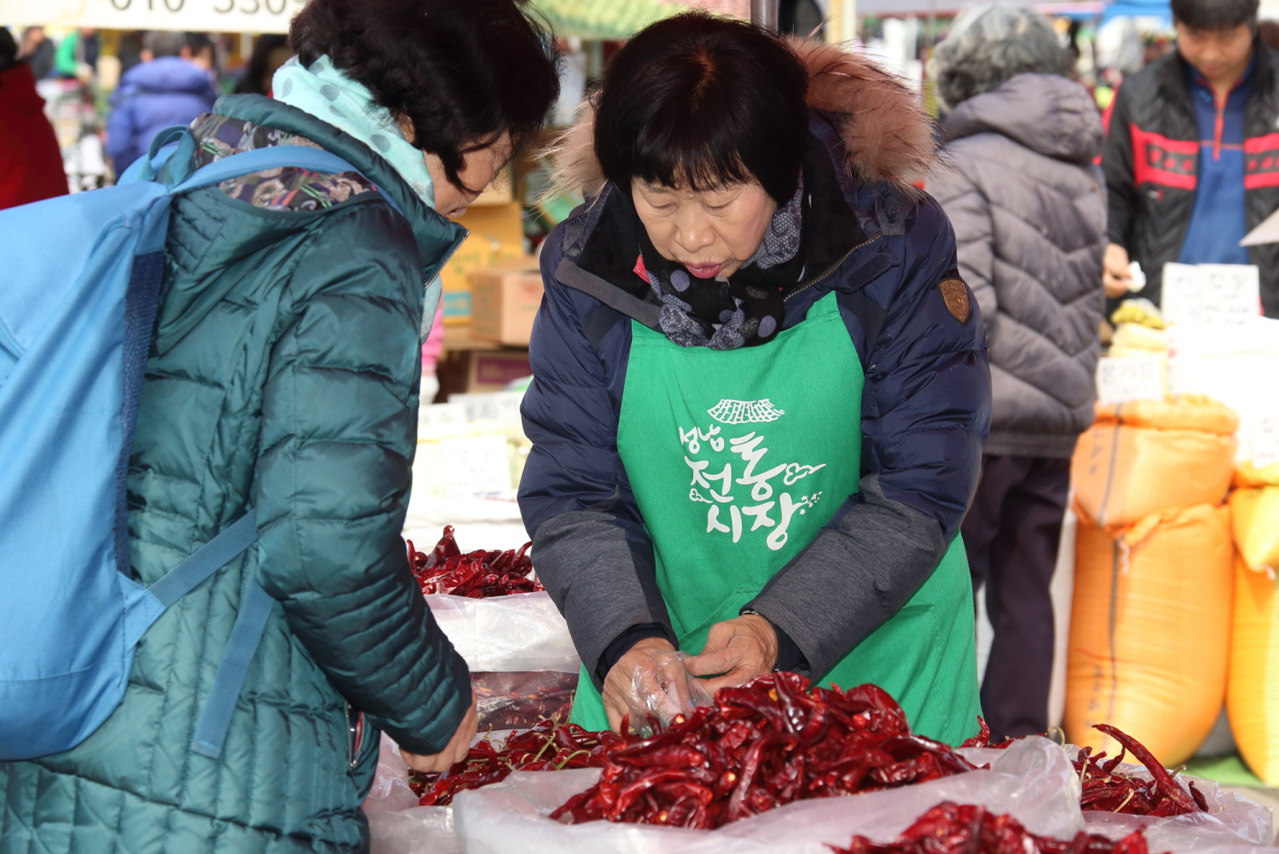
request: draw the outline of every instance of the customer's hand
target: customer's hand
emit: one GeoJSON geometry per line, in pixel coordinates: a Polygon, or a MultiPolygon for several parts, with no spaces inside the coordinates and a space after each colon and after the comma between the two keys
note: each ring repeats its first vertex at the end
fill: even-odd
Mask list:
{"type": "Polygon", "coordinates": [[[1129,285],[1131,280],[1130,261],[1127,250],[1118,244],[1109,243],[1103,257],[1103,286],[1106,298],[1117,298],[1129,293],[1129,285]]]}
{"type": "Polygon", "coordinates": [[[718,688],[740,685],[757,676],[771,672],[776,663],[778,647],[776,631],[766,618],[755,614],[747,614],[712,625],[701,653],[686,660],[685,665],[694,676],[715,677],[700,680],[700,685],[712,696],[718,688]]]}
{"type": "Polygon", "coordinates": [[[470,705],[444,749],[438,753],[430,755],[414,754],[401,750],[401,756],[409,768],[423,773],[442,772],[446,771],[454,764],[464,759],[477,732],[477,712],[475,699],[472,693],[470,705]]]}
{"type": "Polygon", "coordinates": [[[644,729],[649,715],[668,723],[676,714],[690,712],[694,704],[689,692],[690,676],[684,665],[684,657],[665,638],[645,638],[636,643],[619,659],[606,676],[601,694],[610,729],[620,733],[623,717],[628,715],[631,729],[644,729]]]}

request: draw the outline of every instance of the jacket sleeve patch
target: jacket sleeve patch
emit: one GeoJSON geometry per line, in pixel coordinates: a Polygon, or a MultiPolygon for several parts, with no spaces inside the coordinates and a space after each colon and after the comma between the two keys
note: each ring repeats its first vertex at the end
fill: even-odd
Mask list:
{"type": "Polygon", "coordinates": [[[961,325],[967,322],[971,310],[967,287],[961,278],[950,277],[942,280],[939,284],[939,288],[948,311],[961,325]]]}

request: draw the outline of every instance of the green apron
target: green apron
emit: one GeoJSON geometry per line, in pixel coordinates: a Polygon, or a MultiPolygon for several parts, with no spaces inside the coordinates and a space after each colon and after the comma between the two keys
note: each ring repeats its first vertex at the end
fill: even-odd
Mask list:
{"type": "MultiPolygon", "coordinates": [[[[805,320],[766,345],[726,351],[678,346],[634,320],[617,446],[655,551],[657,583],[667,606],[681,650],[700,653],[710,625],[733,617],[816,536],[847,496],[857,491],[860,477],[862,369],[833,293],[814,304],[805,320]]],[[[976,732],[979,711],[971,582],[962,543],[957,535],[934,572],[902,609],[860,643],[819,680],[847,688],[866,682],[878,684],[901,704],[914,732],[953,744],[976,732]]],[[[599,693],[583,671],[570,718],[590,731],[608,728],[599,693]]]]}

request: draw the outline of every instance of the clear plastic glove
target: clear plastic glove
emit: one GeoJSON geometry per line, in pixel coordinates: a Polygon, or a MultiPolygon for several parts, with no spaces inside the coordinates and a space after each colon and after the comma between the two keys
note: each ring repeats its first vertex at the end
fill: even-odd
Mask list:
{"type": "Polygon", "coordinates": [[[457,762],[461,761],[467,754],[477,730],[477,711],[475,698],[472,693],[470,705],[444,749],[437,754],[427,755],[412,754],[401,749],[400,754],[406,765],[415,770],[423,773],[446,772],[457,762]]]}
{"type": "Polygon", "coordinates": [[[771,672],[776,664],[778,645],[776,632],[768,619],[756,614],[747,614],[711,625],[701,653],[686,660],[685,665],[690,673],[699,677],[714,677],[697,680],[701,687],[712,696],[719,688],[740,685],[758,676],[771,672]]]}
{"type": "Polygon", "coordinates": [[[667,640],[660,638],[647,638],[638,642],[620,658],[606,676],[601,694],[610,729],[621,732],[623,718],[629,716],[630,728],[642,734],[649,730],[648,721],[650,717],[667,724],[677,715],[689,713],[697,704],[709,702],[709,697],[691,676],[685,666],[686,654],[675,649],[667,640]]]}

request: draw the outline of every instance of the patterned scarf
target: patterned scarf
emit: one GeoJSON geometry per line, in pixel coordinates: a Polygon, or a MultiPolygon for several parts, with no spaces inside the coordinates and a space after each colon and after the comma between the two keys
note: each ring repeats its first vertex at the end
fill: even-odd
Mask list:
{"type": "Polygon", "coordinates": [[[309,66],[303,66],[294,56],[278,69],[273,78],[272,89],[274,97],[287,104],[324,120],[364,143],[390,163],[400,175],[429,206],[434,207],[433,185],[425,163],[423,151],[410,144],[403,135],[389,110],[376,104],[369,90],[334,67],[327,56],[321,56],[309,66]]]}
{"type": "Polygon", "coordinates": [[[803,276],[803,265],[798,261],[803,235],[803,178],[792,199],[775,212],[759,247],[734,275],[727,280],[695,282],[684,267],[661,257],[641,227],[641,253],[644,271],[650,287],[661,303],[659,324],[664,336],[679,346],[705,346],[713,349],[726,350],[766,343],[780,330],[784,313],[783,291],[803,276]]]}

